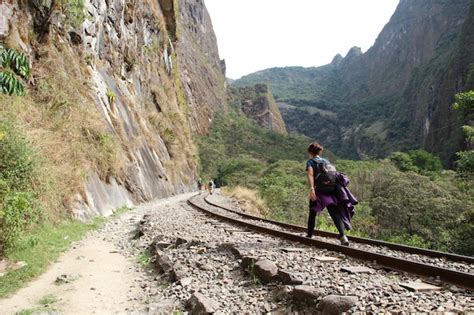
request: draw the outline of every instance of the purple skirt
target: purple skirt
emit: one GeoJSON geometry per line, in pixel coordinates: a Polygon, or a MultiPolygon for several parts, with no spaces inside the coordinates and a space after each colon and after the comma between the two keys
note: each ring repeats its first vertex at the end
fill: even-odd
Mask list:
{"type": "Polygon", "coordinates": [[[333,206],[337,207],[340,215],[342,216],[345,227],[349,230],[352,228],[351,223],[351,219],[355,213],[355,207],[358,203],[357,199],[347,187],[349,181],[346,175],[339,173],[338,176],[338,183],[337,188],[335,192],[330,194],[327,193],[317,192],[317,201],[310,201],[310,210],[318,213],[322,212],[325,208],[329,206],[333,206]]]}

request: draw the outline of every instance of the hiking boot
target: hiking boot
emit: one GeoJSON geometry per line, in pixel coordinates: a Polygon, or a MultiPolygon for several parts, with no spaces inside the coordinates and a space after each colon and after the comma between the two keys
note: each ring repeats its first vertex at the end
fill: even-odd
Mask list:
{"type": "Polygon", "coordinates": [[[348,246],[349,246],[349,241],[346,235],[342,236],[340,239],[341,245],[348,246]]]}

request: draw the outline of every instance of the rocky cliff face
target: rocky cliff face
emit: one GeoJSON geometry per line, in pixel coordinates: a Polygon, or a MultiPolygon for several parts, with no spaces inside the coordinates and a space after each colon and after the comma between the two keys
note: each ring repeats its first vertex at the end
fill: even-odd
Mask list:
{"type": "Polygon", "coordinates": [[[317,68],[281,68],[265,70],[248,76],[236,82],[237,86],[259,83],[271,83],[277,101],[287,103],[283,113],[289,129],[298,131],[329,144],[340,155],[348,157],[383,156],[394,150],[405,150],[422,147],[441,156],[447,164],[451,162],[455,151],[460,149],[461,132],[456,114],[451,108],[454,94],[473,87],[467,80],[469,70],[473,61],[466,49],[472,46],[472,10],[473,2],[468,0],[452,1],[443,0],[437,1],[424,0],[416,1],[402,0],[392,18],[379,35],[373,47],[363,54],[356,48],[351,49],[345,57],[336,56],[331,64],[317,68]]]}
{"type": "MultiPolygon", "coordinates": [[[[156,1],[86,0],[84,8],[72,1],[31,1],[11,0],[1,2],[0,39],[8,46],[26,52],[32,61],[33,74],[28,98],[39,107],[57,109],[58,103],[56,95],[63,91],[71,91],[74,96],[70,111],[87,111],[94,120],[96,129],[104,130],[99,137],[91,137],[90,142],[102,144],[110,138],[119,145],[113,153],[121,164],[120,171],[114,172],[107,167],[102,171],[93,166],[88,166],[88,161],[78,162],[74,166],[83,176],[83,186],[63,195],[67,207],[73,207],[75,217],[84,218],[97,214],[108,215],[115,208],[194,189],[197,169],[197,154],[192,138],[193,133],[206,133],[215,112],[225,108],[226,94],[225,68],[219,57],[211,21],[202,0],[160,0],[156,1]],[[49,99],[41,98],[45,85],[52,91],[49,99]]],[[[86,137],[92,133],[85,126],[78,126],[77,138],[86,137]]],[[[78,125],[82,122],[62,117],[68,124],[78,125]]],[[[64,133],[63,143],[67,145],[69,133],[64,133]]],[[[55,130],[49,127],[47,131],[54,134],[55,130]]],[[[45,131],[46,127],[42,125],[38,129],[45,131]]]]}
{"type": "Polygon", "coordinates": [[[233,88],[229,90],[230,103],[237,107],[249,118],[255,121],[260,126],[269,130],[282,134],[287,134],[286,127],[278,107],[271,91],[267,85],[262,84],[258,84],[251,87],[233,88]]]}

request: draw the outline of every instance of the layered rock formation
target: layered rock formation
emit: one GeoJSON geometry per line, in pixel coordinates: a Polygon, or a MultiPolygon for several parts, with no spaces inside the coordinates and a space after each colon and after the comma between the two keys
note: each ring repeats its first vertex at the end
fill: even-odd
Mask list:
{"type": "Polygon", "coordinates": [[[28,1],[12,0],[1,3],[2,12],[9,12],[0,19],[0,39],[8,46],[24,51],[30,56],[33,64],[32,97],[40,104],[36,91],[42,83],[45,72],[52,71],[43,67],[43,60],[54,55],[55,61],[68,72],[70,67],[76,69],[70,82],[62,81],[64,85],[80,83],[76,87],[81,98],[81,104],[85,110],[100,114],[99,124],[105,125],[109,134],[121,143],[121,159],[124,165],[122,174],[100,174],[93,168],[84,167],[84,189],[72,197],[65,196],[76,217],[85,218],[98,214],[109,215],[115,208],[194,189],[197,170],[197,153],[192,139],[193,133],[206,133],[215,112],[225,108],[226,96],[226,84],[223,64],[219,58],[216,41],[211,22],[203,1],[195,0],[124,1],[120,0],[85,0],[85,9],[54,1],[28,1]]]}
{"type": "Polygon", "coordinates": [[[233,88],[229,90],[230,99],[231,103],[238,108],[249,118],[255,121],[260,126],[267,129],[281,134],[285,134],[287,133],[285,124],[281,115],[280,111],[268,86],[263,84],[258,84],[254,86],[238,88],[233,88]]]}
{"type": "Polygon", "coordinates": [[[339,156],[360,157],[368,154],[375,157],[386,156],[390,151],[424,148],[440,156],[448,164],[453,161],[454,153],[461,148],[462,135],[459,127],[461,123],[451,107],[455,93],[474,88],[471,70],[474,63],[474,55],[468,52],[473,46],[473,2],[469,0],[452,1],[444,0],[438,1],[424,0],[416,1],[402,0],[391,19],[381,32],[373,46],[363,55],[358,47],[351,49],[343,59],[340,55],[335,57],[331,64],[317,68],[302,68],[298,67],[278,68],[261,71],[243,78],[235,83],[240,86],[266,83],[271,85],[277,101],[283,103],[283,114],[289,129],[301,132],[329,144],[339,156]]]}

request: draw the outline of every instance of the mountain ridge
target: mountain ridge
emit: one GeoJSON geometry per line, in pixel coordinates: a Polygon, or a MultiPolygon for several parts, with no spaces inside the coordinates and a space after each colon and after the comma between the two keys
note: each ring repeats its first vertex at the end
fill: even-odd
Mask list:
{"type": "Polygon", "coordinates": [[[241,86],[262,83],[271,85],[277,102],[290,104],[296,108],[283,108],[283,115],[290,131],[296,131],[331,144],[338,155],[350,158],[360,158],[365,156],[382,157],[393,151],[423,148],[440,156],[447,166],[453,162],[457,150],[462,149],[460,142],[462,138],[457,115],[451,108],[454,94],[473,86],[463,78],[465,70],[474,62],[468,54],[464,54],[464,63],[447,79],[443,79],[443,73],[459,58],[456,54],[459,45],[472,43],[472,37],[466,36],[462,37],[461,33],[472,29],[473,1],[463,0],[454,2],[445,0],[435,1],[401,1],[390,20],[380,33],[372,47],[362,54],[358,48],[352,47],[345,57],[336,55],[331,63],[323,66],[310,68],[296,67],[272,68],[242,77],[232,85],[241,86]],[[310,107],[336,112],[337,118],[329,121],[317,114],[310,114],[304,109],[310,107]],[[460,80],[459,84],[450,84],[449,91],[441,89],[443,80],[453,82],[460,80]],[[453,125],[448,133],[440,134],[435,131],[446,125],[453,125]],[[449,145],[440,146],[431,140],[435,134],[441,138],[438,142],[449,142],[449,145]]]}

